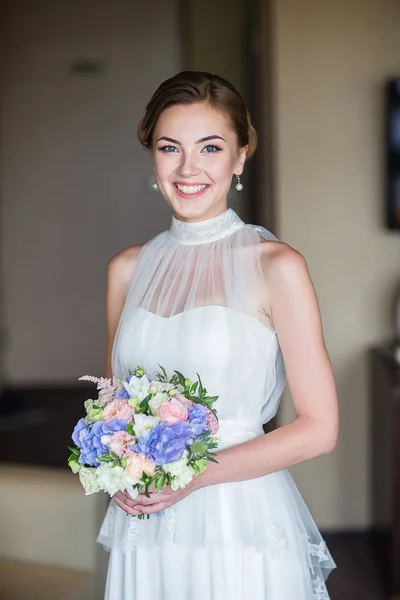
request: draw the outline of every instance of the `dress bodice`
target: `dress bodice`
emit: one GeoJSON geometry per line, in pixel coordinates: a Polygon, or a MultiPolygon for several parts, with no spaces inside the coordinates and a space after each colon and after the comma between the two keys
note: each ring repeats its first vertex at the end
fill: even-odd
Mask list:
{"type": "Polygon", "coordinates": [[[151,375],[155,375],[161,365],[171,372],[176,369],[195,382],[198,372],[210,395],[219,395],[215,407],[221,420],[238,421],[253,427],[268,421],[275,415],[282,390],[285,384],[285,378],[280,349],[275,333],[254,318],[238,311],[221,306],[202,306],[165,318],[139,308],[132,312],[121,334],[118,353],[119,377],[132,370],[140,363],[151,375]]]}
{"type": "Polygon", "coordinates": [[[174,218],[170,231],[162,233],[147,244],[140,254],[119,326],[113,350],[113,373],[118,377],[128,377],[139,363],[154,377],[161,364],[170,373],[177,369],[194,381],[199,374],[210,395],[220,397],[215,405],[220,421],[232,423],[233,431],[240,422],[242,429],[262,434],[262,425],[275,415],[286,380],[281,351],[275,331],[259,319],[259,293],[266,294],[260,264],[260,239],[277,239],[264,229],[246,225],[233,211],[229,210],[216,218],[196,223],[183,223],[174,218]]]}

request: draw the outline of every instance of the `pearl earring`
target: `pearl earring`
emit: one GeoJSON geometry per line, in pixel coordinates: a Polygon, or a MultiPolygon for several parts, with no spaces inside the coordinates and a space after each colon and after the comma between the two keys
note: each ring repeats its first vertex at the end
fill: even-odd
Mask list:
{"type": "Polygon", "coordinates": [[[152,189],[155,191],[159,190],[158,189],[158,186],[156,181],[154,181],[152,185],[152,189]]]}
{"type": "Polygon", "coordinates": [[[240,180],[240,176],[236,174],[237,180],[236,186],[235,186],[237,191],[241,191],[243,190],[243,186],[240,180]]]}

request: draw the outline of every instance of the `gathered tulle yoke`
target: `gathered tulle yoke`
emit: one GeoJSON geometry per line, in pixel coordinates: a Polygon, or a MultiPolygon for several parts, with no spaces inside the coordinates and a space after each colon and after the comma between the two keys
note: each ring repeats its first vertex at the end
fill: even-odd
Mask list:
{"type": "Polygon", "coordinates": [[[262,424],[274,417],[286,381],[282,358],[276,334],[267,319],[260,320],[260,303],[267,302],[268,290],[263,288],[263,279],[260,264],[260,244],[262,239],[277,239],[263,229],[244,224],[234,211],[229,210],[215,218],[195,223],[186,223],[173,218],[170,231],[160,234],[142,250],[129,291],[113,351],[113,369],[116,376],[127,377],[139,363],[153,376],[161,365],[169,371],[178,370],[194,381],[198,373],[210,394],[219,396],[216,406],[221,425],[220,436],[222,446],[249,439],[263,433],[262,424]]]}

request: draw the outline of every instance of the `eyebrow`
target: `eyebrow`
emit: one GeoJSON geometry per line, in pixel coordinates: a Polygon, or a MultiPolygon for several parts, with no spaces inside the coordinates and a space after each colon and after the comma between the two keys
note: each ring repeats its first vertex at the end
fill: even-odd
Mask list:
{"type": "MultiPolygon", "coordinates": [[[[211,135],[200,139],[195,142],[195,144],[199,144],[202,143],[216,139],[219,139],[225,142],[226,140],[220,136],[216,135],[211,135]]],[[[172,138],[170,138],[166,136],[162,136],[157,140],[158,142],[162,140],[169,142],[174,144],[181,145],[181,142],[172,138]]]]}

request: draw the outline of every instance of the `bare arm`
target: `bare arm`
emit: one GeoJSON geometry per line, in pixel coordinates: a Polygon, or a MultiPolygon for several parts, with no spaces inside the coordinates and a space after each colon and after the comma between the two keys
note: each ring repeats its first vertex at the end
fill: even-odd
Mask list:
{"type": "Polygon", "coordinates": [[[275,243],[273,253],[269,249],[264,261],[264,271],[270,293],[270,309],[284,359],[289,388],[293,399],[296,417],[292,422],[266,435],[222,451],[217,456],[218,464],[210,463],[206,471],[193,480],[193,485],[199,487],[225,482],[238,481],[255,478],[283,469],[333,450],[336,444],[338,432],[338,414],[337,397],[333,375],[323,336],[320,313],[316,296],[304,257],[286,244],[275,243]]]}
{"type": "Polygon", "coordinates": [[[107,343],[105,377],[112,377],[111,356],[113,343],[124,304],[129,284],[131,280],[137,258],[142,246],[136,246],[127,249],[114,256],[109,262],[107,276],[106,307],[107,343]]]}

